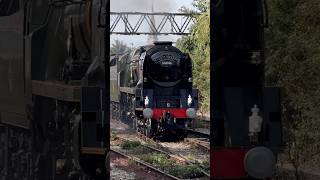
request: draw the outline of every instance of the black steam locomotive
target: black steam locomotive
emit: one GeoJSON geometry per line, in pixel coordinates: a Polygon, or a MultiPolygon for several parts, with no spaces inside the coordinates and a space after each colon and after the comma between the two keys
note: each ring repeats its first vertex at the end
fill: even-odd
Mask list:
{"type": "Polygon", "coordinates": [[[130,53],[119,56],[112,56],[111,61],[112,66],[111,69],[111,100],[113,104],[112,112],[114,118],[119,118],[127,124],[149,137],[164,138],[172,137],[176,139],[182,138],[186,135],[185,128],[189,126],[192,120],[196,115],[196,111],[198,104],[198,91],[192,88],[192,62],[189,56],[183,53],[169,42],[155,42],[154,45],[144,46],[130,53]]]}
{"type": "Polygon", "coordinates": [[[104,103],[104,85],[105,81],[104,62],[105,43],[104,38],[104,29],[98,27],[104,16],[104,8],[107,3],[103,0],[17,0],[0,0],[0,141],[0,179],[18,180],[23,179],[37,180],[62,179],[84,179],[88,175],[96,179],[100,177],[106,179],[105,152],[108,145],[106,140],[108,127],[105,122],[104,103]]]}
{"type": "Polygon", "coordinates": [[[210,146],[211,154],[211,178],[216,179],[266,179],[271,177],[275,173],[277,153],[281,152],[283,143],[282,138],[281,106],[280,99],[280,91],[279,87],[265,87],[264,76],[264,67],[265,63],[264,50],[264,28],[268,25],[267,5],[265,0],[213,0],[212,3],[213,12],[212,21],[214,25],[212,29],[212,34],[214,38],[212,50],[213,48],[213,69],[211,72],[212,82],[211,93],[213,96],[210,131],[211,133],[210,146]]]}

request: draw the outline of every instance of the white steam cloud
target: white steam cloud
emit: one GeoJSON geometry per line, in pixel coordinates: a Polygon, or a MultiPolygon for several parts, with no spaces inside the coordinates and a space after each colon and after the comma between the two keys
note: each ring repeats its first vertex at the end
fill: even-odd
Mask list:
{"type": "MultiPolygon", "coordinates": [[[[154,8],[154,12],[167,12],[172,13],[179,12],[178,10],[181,6],[185,6],[189,8],[193,8],[191,4],[194,0],[110,0],[110,8],[111,12],[145,12],[149,13],[152,12],[152,3],[154,8]]],[[[124,42],[128,45],[139,46],[148,44],[155,38],[145,35],[141,35],[137,36],[133,35],[111,35],[111,43],[116,39],[120,40],[124,42]]],[[[163,36],[164,35],[156,37],[160,41],[171,41],[175,42],[179,38],[182,36],[169,35],[163,36]]],[[[123,31],[124,27],[123,23],[120,21],[115,31],[123,31]]],[[[138,17],[129,17],[130,24],[134,24],[138,21],[138,17]]],[[[139,30],[144,31],[149,31],[149,27],[142,25],[139,30]]],[[[155,21],[158,26],[161,20],[159,17],[155,17],[155,21]]],[[[171,27],[165,26],[163,30],[169,31],[171,27]]],[[[110,17],[112,23],[115,17],[110,17]]]]}
{"type": "Polygon", "coordinates": [[[157,12],[176,12],[176,10],[174,9],[176,5],[176,2],[172,0],[111,0],[110,3],[110,9],[111,11],[120,12],[151,12],[152,6],[152,2],[154,5],[154,11],[157,12]]]}

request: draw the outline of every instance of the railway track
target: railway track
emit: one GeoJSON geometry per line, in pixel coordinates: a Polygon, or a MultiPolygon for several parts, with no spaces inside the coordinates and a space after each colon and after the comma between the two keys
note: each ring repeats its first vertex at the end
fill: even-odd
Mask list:
{"type": "Polygon", "coordinates": [[[191,137],[205,138],[209,139],[210,138],[210,134],[208,133],[201,132],[197,130],[191,129],[184,129],[187,131],[188,135],[188,137],[193,136],[191,137]]]}
{"type": "Polygon", "coordinates": [[[149,164],[144,162],[133,156],[131,156],[119,151],[120,150],[116,150],[111,148],[111,152],[112,152],[121,156],[125,158],[129,159],[133,161],[137,164],[144,167],[148,168],[148,169],[161,175],[161,176],[165,176],[166,178],[167,179],[180,180],[180,178],[173,176],[163,171],[156,168],[149,164]]]}
{"type": "Polygon", "coordinates": [[[210,150],[210,146],[209,139],[205,138],[185,138],[185,140],[184,141],[191,144],[196,146],[204,150],[208,151],[210,150]]]}
{"type": "Polygon", "coordinates": [[[185,129],[188,133],[188,138],[185,138],[184,141],[192,145],[200,148],[206,151],[209,151],[210,149],[210,142],[209,137],[210,139],[210,134],[203,132],[192,129],[185,129]]]}
{"type": "MultiPolygon", "coordinates": [[[[185,137],[184,142],[188,143],[209,153],[210,149],[210,145],[209,140],[210,135],[202,132],[197,131],[190,129],[186,129],[193,132],[192,136],[194,137],[192,138],[186,138],[185,137]],[[193,136],[196,135],[196,137],[193,136]]],[[[183,155],[179,153],[174,153],[166,147],[157,142],[152,139],[149,138],[142,134],[139,134],[140,138],[141,137],[148,142],[152,142],[152,143],[156,144],[159,149],[163,149],[166,153],[170,154],[175,157],[177,157],[184,160],[186,163],[191,164],[199,164],[197,165],[201,167],[203,173],[208,177],[210,177],[209,172],[207,172],[205,171],[206,167],[199,165],[200,163],[195,159],[190,160],[183,155]]]]}
{"type": "MultiPolygon", "coordinates": [[[[145,148],[144,152],[139,153],[142,154],[147,154],[147,151],[151,151],[158,154],[161,154],[176,162],[195,167],[197,167],[202,175],[200,179],[209,179],[209,168],[210,170],[209,161],[209,152],[207,151],[208,147],[206,145],[203,147],[199,145],[195,145],[199,141],[194,141],[193,145],[190,141],[166,142],[162,142],[151,139],[125,126],[121,129],[117,128],[120,126],[122,127],[123,122],[117,121],[112,121],[114,128],[114,133],[111,137],[111,148],[115,138],[120,142],[129,141],[129,142],[138,141],[141,147],[145,148]],[[202,149],[207,148],[205,151],[202,149]]],[[[202,138],[204,141],[206,137],[210,137],[206,133],[196,132],[189,136],[195,138],[202,138]]],[[[123,153],[127,154],[126,150],[123,152],[119,145],[114,150],[120,151],[123,153]]]]}
{"type": "MultiPolygon", "coordinates": [[[[210,176],[209,173],[203,165],[195,159],[191,160],[187,158],[181,154],[177,153],[173,153],[173,152],[169,150],[169,148],[163,146],[159,143],[141,134],[139,134],[139,136],[142,140],[146,142],[146,144],[140,144],[140,146],[141,146],[152,151],[156,152],[160,154],[163,154],[167,156],[171,159],[173,159],[177,162],[185,163],[186,164],[191,166],[195,166],[199,168],[199,170],[203,175],[203,177],[209,179],[210,176]]],[[[124,142],[125,141],[134,142],[134,141],[126,139],[127,138],[117,137],[119,140],[124,142]]]]}

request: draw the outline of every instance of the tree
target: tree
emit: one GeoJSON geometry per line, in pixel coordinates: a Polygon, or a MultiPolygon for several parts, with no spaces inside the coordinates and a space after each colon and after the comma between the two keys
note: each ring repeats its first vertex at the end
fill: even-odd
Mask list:
{"type": "Polygon", "coordinates": [[[266,31],[266,78],[268,85],[279,85],[282,89],[282,103],[284,126],[288,131],[289,135],[287,151],[289,156],[288,159],[292,163],[296,170],[296,176],[298,179],[298,173],[302,165],[309,161],[319,157],[320,149],[320,49],[320,15],[320,2],[313,0],[306,1],[304,0],[285,0],[281,1],[275,0],[269,0],[270,27],[266,31]]]}
{"type": "Polygon", "coordinates": [[[131,48],[126,45],[123,41],[119,40],[115,40],[113,44],[112,42],[112,46],[110,48],[110,54],[121,54],[126,52],[131,51],[131,48]]]}

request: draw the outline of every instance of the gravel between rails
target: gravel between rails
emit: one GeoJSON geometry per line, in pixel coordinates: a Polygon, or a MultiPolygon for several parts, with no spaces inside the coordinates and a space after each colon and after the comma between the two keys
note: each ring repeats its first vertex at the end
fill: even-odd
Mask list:
{"type": "Polygon", "coordinates": [[[182,141],[178,142],[158,142],[138,134],[133,130],[128,128],[128,126],[119,121],[115,120],[111,120],[111,133],[115,135],[114,136],[132,141],[138,141],[142,144],[150,146],[163,151],[169,154],[175,155],[177,157],[190,164],[199,164],[206,163],[208,164],[204,171],[205,175],[209,175],[209,163],[210,155],[208,151],[204,151],[201,148],[194,146],[187,142],[182,141]]]}
{"type": "Polygon", "coordinates": [[[142,164],[139,164],[135,162],[137,164],[132,164],[132,162],[130,163],[129,157],[115,151],[111,151],[110,167],[111,167],[110,175],[110,179],[113,180],[146,180],[144,179],[153,180],[172,180],[172,178],[153,170],[147,167],[142,164]]]}
{"type": "Polygon", "coordinates": [[[138,136],[140,137],[136,137],[136,134],[130,134],[132,133],[124,134],[123,133],[117,135],[117,139],[121,141],[138,141],[142,144],[141,145],[154,151],[167,155],[173,159],[174,159],[180,162],[184,162],[185,164],[194,165],[198,166],[201,170],[201,171],[208,179],[210,175],[208,171],[206,171],[204,167],[199,165],[200,164],[205,160],[207,161],[209,158],[209,154],[207,153],[206,152],[203,156],[204,151],[200,151],[199,149],[193,148],[188,143],[182,142],[169,142],[171,143],[165,142],[167,143],[156,142],[150,139],[144,137],[138,136]],[[194,156],[196,153],[194,152],[197,152],[199,158],[200,153],[202,156],[202,161],[196,160],[195,160],[194,156]],[[180,150],[176,151],[174,151],[168,147],[172,147],[173,144],[173,149],[180,149],[180,150]],[[181,150],[181,147],[184,147],[182,151],[181,150]],[[180,152],[184,151],[184,154],[180,152]]]}
{"type": "MultiPolygon", "coordinates": [[[[139,166],[143,166],[150,170],[154,171],[154,175],[156,173],[160,175],[161,177],[159,178],[163,179],[180,180],[180,178],[178,178],[169,174],[166,173],[156,168],[155,168],[149,164],[139,160],[140,159],[133,157],[135,156],[131,156],[117,150],[113,149],[111,149],[112,152],[117,154],[126,158],[134,161],[135,163],[141,165],[139,166]]],[[[144,178],[146,178],[145,176],[144,178]]]]}

